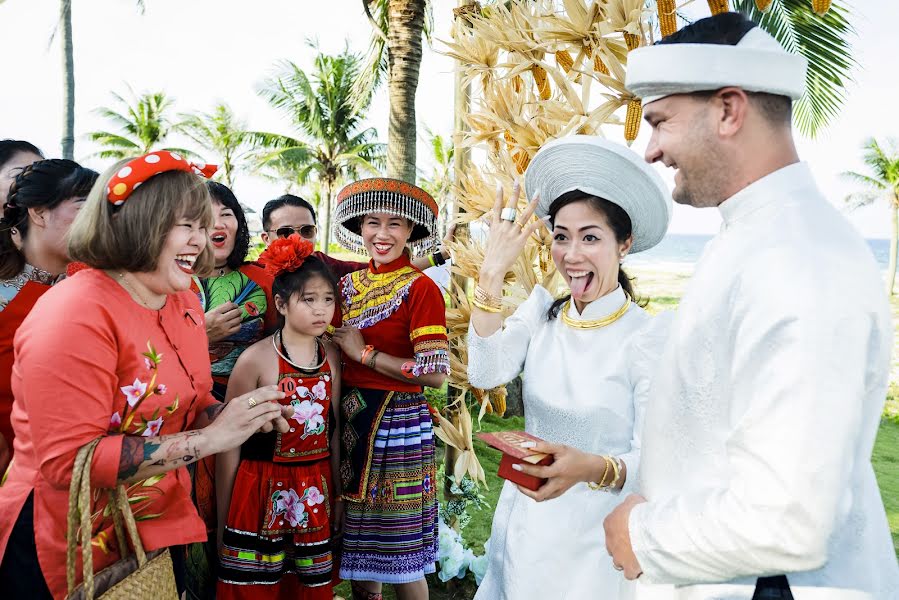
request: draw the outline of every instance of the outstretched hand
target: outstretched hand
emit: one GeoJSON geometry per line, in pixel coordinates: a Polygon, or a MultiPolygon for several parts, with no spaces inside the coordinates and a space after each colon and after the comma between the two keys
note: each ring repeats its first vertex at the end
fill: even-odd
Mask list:
{"type": "Polygon", "coordinates": [[[516,211],[520,194],[520,184],[517,180],[513,186],[513,190],[508,205],[504,204],[502,184],[497,185],[496,197],[485,250],[485,257],[481,269],[481,273],[503,278],[524,250],[528,237],[543,225],[543,219],[529,222],[536,209],[539,199],[536,195],[525,209],[513,219],[502,219],[504,209],[509,212],[516,211]]]}

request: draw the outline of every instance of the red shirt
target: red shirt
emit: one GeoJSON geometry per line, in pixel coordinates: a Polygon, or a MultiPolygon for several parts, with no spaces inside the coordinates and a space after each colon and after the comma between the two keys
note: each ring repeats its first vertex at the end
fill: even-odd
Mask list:
{"type": "MultiPolygon", "coordinates": [[[[55,599],[66,595],[65,538],[69,483],[75,454],[80,447],[102,436],[93,458],[91,476],[92,488],[109,488],[115,485],[121,457],[122,432],[149,437],[190,430],[198,413],[218,402],[210,396],[211,378],[203,316],[196,294],[187,291],[169,296],[163,309],[155,311],[139,306],[121,286],[103,272],[91,269],[79,272],[43,295],[17,332],[14,343],[16,359],[12,375],[13,394],[12,424],[16,434],[13,463],[6,483],[0,489],[0,555],[4,551],[13,526],[28,495],[33,489],[35,538],[40,567],[55,599]]],[[[205,540],[207,532],[190,499],[191,484],[187,470],[180,468],[148,481],[129,486],[129,495],[147,497],[132,504],[143,544],[147,550],[205,540]]],[[[101,517],[94,521],[93,539],[107,548],[94,547],[95,572],[118,559],[115,536],[110,519],[101,517]]],[[[76,570],[80,582],[80,564],[76,570]]]]}
{"type": "MultiPolygon", "coordinates": [[[[419,270],[412,266],[408,256],[404,255],[387,265],[377,268],[372,260],[367,269],[346,275],[340,280],[341,312],[335,311],[334,325],[359,328],[366,343],[384,353],[402,358],[409,357],[415,362],[415,375],[434,372],[449,373],[448,348],[444,299],[439,287],[419,270]]],[[[395,391],[415,392],[423,389],[415,383],[406,383],[379,373],[359,363],[359,357],[347,357],[341,377],[345,388],[355,387],[395,391]]]]}

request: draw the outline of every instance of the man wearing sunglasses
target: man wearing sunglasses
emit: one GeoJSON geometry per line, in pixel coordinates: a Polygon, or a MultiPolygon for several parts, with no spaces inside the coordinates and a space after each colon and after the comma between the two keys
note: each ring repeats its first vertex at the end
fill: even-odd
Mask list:
{"type": "MultiPolygon", "coordinates": [[[[267,247],[276,239],[285,238],[295,233],[314,242],[318,231],[314,207],[306,200],[294,195],[286,194],[266,203],[262,211],[263,230],[261,237],[267,247]]],[[[345,261],[334,258],[321,251],[314,253],[331,269],[335,276],[339,278],[348,273],[367,268],[368,262],[345,261]]],[[[443,265],[449,257],[449,252],[442,247],[430,256],[420,257],[412,261],[413,266],[423,271],[433,266],[443,265]]],[[[454,232],[451,227],[446,237],[451,238],[454,232]]]]}

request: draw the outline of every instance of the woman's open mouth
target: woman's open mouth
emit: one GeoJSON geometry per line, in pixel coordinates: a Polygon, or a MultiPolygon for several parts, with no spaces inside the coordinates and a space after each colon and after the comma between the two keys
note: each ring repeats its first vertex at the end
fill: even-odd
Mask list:
{"type": "Polygon", "coordinates": [[[227,234],[223,232],[216,232],[211,235],[210,239],[212,243],[216,248],[223,248],[227,239],[227,234]]]}
{"type": "Polygon", "coordinates": [[[594,278],[594,275],[592,271],[584,271],[568,270],[567,273],[570,279],[569,284],[572,296],[575,299],[581,299],[592,282],[594,278]]]}
{"type": "Polygon", "coordinates": [[[193,266],[198,256],[194,254],[180,254],[175,257],[175,262],[179,269],[190,275],[194,274],[193,266]]]}

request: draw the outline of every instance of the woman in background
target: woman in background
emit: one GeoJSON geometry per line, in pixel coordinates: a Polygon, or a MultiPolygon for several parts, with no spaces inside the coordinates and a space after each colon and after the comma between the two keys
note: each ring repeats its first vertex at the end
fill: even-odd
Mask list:
{"type": "MultiPolygon", "coordinates": [[[[64,276],[69,259],[66,243],[68,230],[98,176],[96,172],[82,167],[73,161],[58,159],[30,161],[38,155],[28,150],[30,144],[17,142],[25,145],[0,168],[4,174],[19,171],[4,201],[0,227],[0,478],[6,470],[12,455],[14,435],[10,421],[13,398],[11,386],[11,375],[13,364],[13,341],[15,333],[38,299],[64,276]]],[[[9,147],[8,141],[0,142],[0,152],[9,147]]],[[[0,176],[0,188],[4,184],[0,176]]]]}

